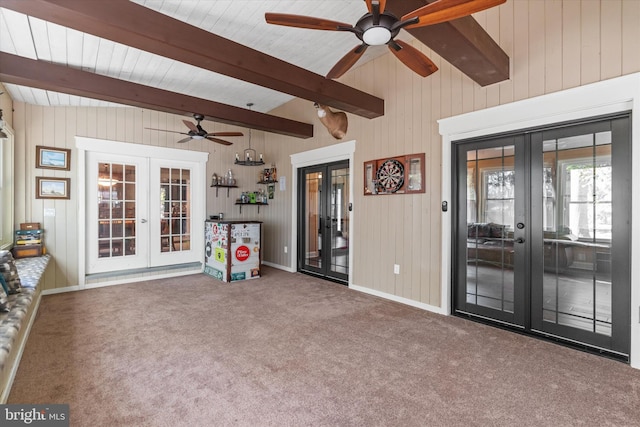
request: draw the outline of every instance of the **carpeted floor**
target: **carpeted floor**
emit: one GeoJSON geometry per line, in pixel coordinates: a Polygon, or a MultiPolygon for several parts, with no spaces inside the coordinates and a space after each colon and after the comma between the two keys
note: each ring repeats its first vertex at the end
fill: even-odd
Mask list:
{"type": "Polygon", "coordinates": [[[445,317],[354,291],[334,283],[266,267],[263,279],[226,284],[200,274],[43,297],[8,403],[69,403],[72,426],[511,426],[637,426],[640,420],[640,372],[629,365],[454,317],[445,317]]]}

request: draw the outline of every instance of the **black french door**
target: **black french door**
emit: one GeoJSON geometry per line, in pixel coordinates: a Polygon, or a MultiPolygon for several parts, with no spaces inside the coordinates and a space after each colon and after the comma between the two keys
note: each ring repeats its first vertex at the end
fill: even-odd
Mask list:
{"type": "Polygon", "coordinates": [[[298,256],[298,270],[304,272],[320,276],[346,284],[348,280],[349,268],[349,222],[350,218],[349,205],[349,161],[343,161],[334,163],[312,166],[299,169],[298,256]]]}
{"type": "Polygon", "coordinates": [[[627,115],[497,137],[488,137],[456,144],[454,159],[455,220],[454,239],[454,312],[495,322],[517,329],[590,348],[628,359],[630,344],[630,245],[629,228],[631,213],[630,119],[627,115]]]}

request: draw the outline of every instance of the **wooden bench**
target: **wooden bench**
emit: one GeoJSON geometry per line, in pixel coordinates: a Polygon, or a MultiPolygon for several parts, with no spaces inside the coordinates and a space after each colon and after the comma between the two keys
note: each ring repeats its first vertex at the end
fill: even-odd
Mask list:
{"type": "Polygon", "coordinates": [[[0,313],[0,403],[6,403],[19,364],[23,349],[40,302],[41,292],[39,285],[42,277],[50,260],[50,255],[45,255],[38,257],[18,259],[15,261],[21,283],[22,289],[21,293],[9,295],[10,311],[5,313],[0,313]]]}

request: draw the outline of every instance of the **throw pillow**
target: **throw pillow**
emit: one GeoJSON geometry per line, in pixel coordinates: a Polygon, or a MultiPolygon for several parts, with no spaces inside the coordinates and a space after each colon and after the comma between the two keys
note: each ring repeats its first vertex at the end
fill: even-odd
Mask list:
{"type": "Polygon", "coordinates": [[[21,292],[21,283],[20,279],[15,263],[14,259],[10,251],[0,251],[0,273],[3,277],[6,284],[8,288],[7,294],[13,294],[21,292]]]}
{"type": "Polygon", "coordinates": [[[9,302],[8,301],[7,294],[1,286],[0,288],[0,312],[9,312],[10,310],[9,302]]]}
{"type": "Polygon", "coordinates": [[[3,290],[8,294],[9,293],[9,289],[6,282],[4,278],[4,275],[0,274],[0,285],[1,285],[3,290]]]}

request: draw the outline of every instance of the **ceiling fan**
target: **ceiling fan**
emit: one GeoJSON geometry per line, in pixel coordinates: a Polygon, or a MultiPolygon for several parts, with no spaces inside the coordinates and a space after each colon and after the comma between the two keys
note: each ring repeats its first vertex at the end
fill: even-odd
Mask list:
{"type": "Polygon", "coordinates": [[[176,142],[180,143],[184,143],[192,139],[198,140],[201,139],[206,139],[224,145],[232,145],[232,142],[217,138],[217,136],[229,137],[236,136],[243,136],[243,133],[239,132],[219,132],[209,133],[203,129],[200,123],[204,118],[204,116],[200,114],[194,114],[193,116],[197,123],[195,124],[183,119],[183,123],[189,128],[189,132],[182,132],[151,128],[145,128],[145,129],[189,135],[187,137],[176,142]]]}
{"type": "Polygon", "coordinates": [[[386,0],[365,0],[369,12],[360,18],[354,26],[345,23],[318,18],[291,14],[271,13],[265,13],[265,21],[270,24],[311,29],[337,31],[348,31],[354,33],[362,42],[340,59],[325,77],[332,79],[340,77],[353,66],[369,46],[374,46],[386,44],[394,55],[409,68],[421,76],[425,77],[437,71],[437,66],[421,52],[409,44],[399,40],[393,40],[402,28],[411,29],[440,23],[460,18],[495,6],[503,3],[507,0],[438,0],[405,15],[399,19],[391,13],[385,11],[386,0]]]}

